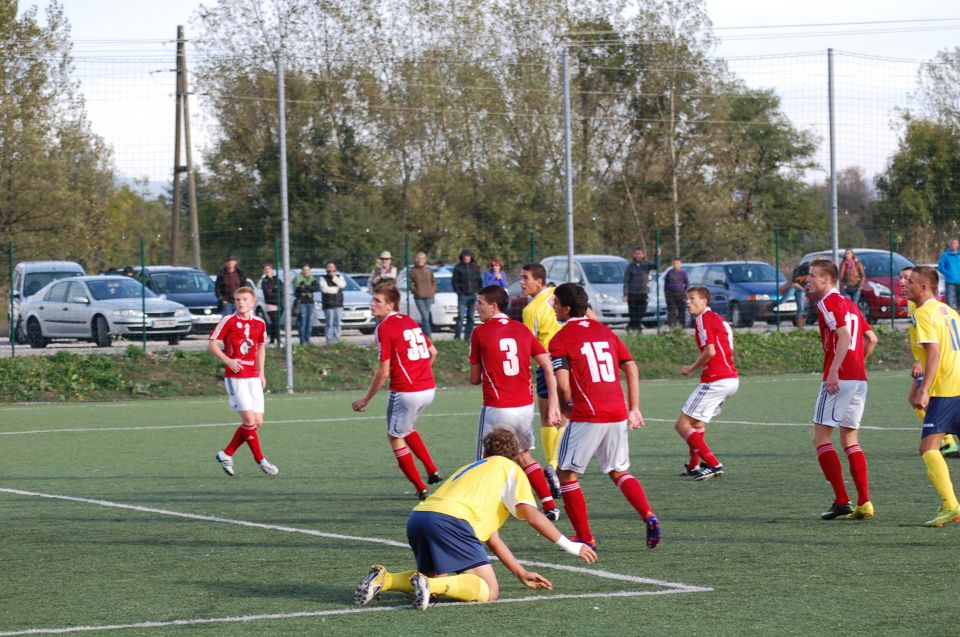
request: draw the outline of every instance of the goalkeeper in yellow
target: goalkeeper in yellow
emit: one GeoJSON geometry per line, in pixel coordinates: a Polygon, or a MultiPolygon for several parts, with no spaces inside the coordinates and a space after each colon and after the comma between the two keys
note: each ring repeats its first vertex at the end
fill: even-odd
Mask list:
{"type": "Polygon", "coordinates": [[[357,587],[354,596],[354,604],[365,605],[385,590],[412,594],[414,607],[425,611],[432,596],[442,596],[463,601],[487,602],[498,599],[499,587],[497,578],[483,544],[528,588],[553,590],[551,582],[538,573],[525,570],[498,534],[498,530],[511,514],[525,521],[538,532],[567,552],[593,564],[597,554],[587,545],[567,539],[539,512],[529,482],[520,466],[514,460],[519,452],[519,444],[514,433],[507,428],[497,428],[483,439],[484,458],[457,470],[432,495],[415,507],[408,518],[407,529],[408,540],[416,558],[417,570],[394,573],[376,564],[357,587]]]}
{"type": "Polygon", "coordinates": [[[916,350],[923,372],[921,385],[910,395],[913,408],[925,410],[919,450],[927,470],[928,476],[943,503],[934,517],[925,523],[929,526],[939,527],[952,521],[960,521],[960,503],[957,499],[947,464],[940,452],[940,445],[946,433],[960,434],[960,316],[950,307],[935,298],[939,275],[933,267],[918,266],[908,275],[906,289],[908,299],[916,304],[912,323],[916,331],[916,342],[922,350],[916,350]]]}

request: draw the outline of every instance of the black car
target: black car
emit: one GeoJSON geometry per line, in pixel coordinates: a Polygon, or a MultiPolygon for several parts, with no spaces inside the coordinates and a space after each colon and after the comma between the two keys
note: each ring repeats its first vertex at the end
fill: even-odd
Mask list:
{"type": "MultiPolygon", "coordinates": [[[[145,285],[157,295],[182,304],[189,309],[193,318],[193,326],[192,333],[211,333],[220,320],[221,316],[213,282],[207,273],[197,268],[185,266],[148,266],[145,268],[146,278],[145,285]]],[[[134,269],[138,275],[140,268],[134,269]]]]}

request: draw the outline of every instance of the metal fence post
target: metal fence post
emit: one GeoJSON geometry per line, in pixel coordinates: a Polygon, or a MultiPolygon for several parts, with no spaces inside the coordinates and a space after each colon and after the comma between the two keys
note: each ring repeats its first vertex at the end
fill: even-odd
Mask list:
{"type": "Polygon", "coordinates": [[[776,270],[775,277],[777,289],[775,294],[776,310],[776,328],[779,333],[781,326],[781,308],[780,308],[782,297],[779,278],[780,276],[780,229],[779,227],[774,230],[775,243],[774,247],[775,251],[775,264],[776,270]]]}

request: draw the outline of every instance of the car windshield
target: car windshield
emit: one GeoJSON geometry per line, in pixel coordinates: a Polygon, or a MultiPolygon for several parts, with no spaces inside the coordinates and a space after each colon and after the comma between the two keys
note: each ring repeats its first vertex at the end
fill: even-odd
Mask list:
{"type": "Polygon", "coordinates": [[[732,283],[754,283],[784,281],[782,275],[778,276],[776,269],[771,265],[764,263],[745,263],[725,266],[730,280],[732,283]]]}
{"type": "Polygon", "coordinates": [[[140,298],[143,292],[148,299],[157,296],[148,289],[144,289],[136,280],[124,277],[111,277],[102,279],[90,280],[86,282],[94,299],[99,300],[134,298],[140,298]]]}
{"type": "Polygon", "coordinates": [[[350,292],[362,291],[358,284],[351,276],[347,274],[343,274],[344,279],[346,283],[344,290],[350,292]]]}
{"type": "MultiPolygon", "coordinates": [[[[883,252],[881,253],[869,253],[857,255],[857,258],[861,261],[864,266],[865,273],[868,278],[890,276],[891,273],[890,252],[883,252]]],[[[905,267],[916,265],[898,253],[892,253],[893,257],[892,273],[897,274],[905,267]]]]}
{"type": "Polygon", "coordinates": [[[437,287],[437,293],[453,293],[452,280],[452,276],[436,276],[435,279],[437,287]]]}
{"type": "Polygon", "coordinates": [[[579,261],[588,282],[596,284],[622,284],[624,280],[627,261],[579,261]]]}
{"type": "Polygon", "coordinates": [[[214,286],[208,275],[203,272],[158,272],[150,274],[150,286],[157,294],[177,294],[214,293],[214,286]]]}
{"type": "Polygon", "coordinates": [[[70,277],[82,276],[82,273],[65,271],[59,271],[57,272],[32,272],[25,275],[24,280],[23,293],[25,297],[31,296],[48,284],[54,281],[70,277]]]}

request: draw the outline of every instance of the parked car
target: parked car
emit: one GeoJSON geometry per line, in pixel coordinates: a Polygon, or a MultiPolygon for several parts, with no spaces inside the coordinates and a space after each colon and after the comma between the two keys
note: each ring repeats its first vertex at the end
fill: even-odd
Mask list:
{"type": "MultiPolygon", "coordinates": [[[[162,266],[146,266],[145,271],[145,285],[160,297],[180,303],[188,308],[193,318],[193,327],[191,332],[197,334],[211,334],[221,317],[213,281],[204,271],[193,267],[181,266],[162,266]]],[[[136,266],[135,271],[139,277],[141,268],[136,266]]]]}
{"type": "Polygon", "coordinates": [[[362,291],[369,293],[371,292],[369,288],[369,279],[371,274],[369,271],[364,273],[349,273],[349,276],[355,281],[362,291]]]}
{"type": "Polygon", "coordinates": [[[11,293],[12,311],[8,310],[8,324],[16,327],[17,342],[24,345],[27,341],[25,325],[22,321],[20,308],[22,301],[32,296],[49,283],[53,281],[69,277],[82,276],[86,273],[78,263],[67,261],[26,261],[16,264],[14,269],[13,286],[11,293]]]}
{"type": "MultiPolygon", "coordinates": [[[[876,249],[857,248],[852,251],[863,264],[867,279],[867,284],[860,297],[859,307],[865,318],[871,323],[884,318],[889,319],[892,315],[896,318],[907,318],[907,301],[899,281],[899,273],[904,267],[915,266],[913,262],[899,253],[876,249]]],[[[802,258],[800,263],[808,263],[819,257],[832,258],[831,251],[820,251],[806,254],[802,258]]],[[[815,313],[815,304],[810,304],[815,313]]]]}
{"type": "MultiPolygon", "coordinates": [[[[437,290],[431,310],[431,325],[435,329],[453,328],[456,324],[458,309],[458,300],[452,286],[452,269],[446,266],[434,269],[437,290]]],[[[412,294],[407,295],[407,272],[405,267],[398,274],[397,283],[401,298],[399,311],[409,316],[419,323],[421,319],[412,294]]],[[[479,324],[479,317],[475,314],[474,321],[479,324]]]]}
{"type": "MultiPolygon", "coordinates": [[[[348,274],[342,273],[347,284],[344,290],[344,301],[342,321],[341,325],[342,329],[357,329],[364,334],[372,334],[376,327],[376,321],[372,314],[370,306],[373,297],[361,289],[355,280],[348,274]]],[[[317,292],[314,296],[314,304],[315,308],[312,334],[323,334],[325,319],[323,312],[321,292],[317,292]]],[[[318,279],[326,274],[326,270],[322,268],[311,268],[311,274],[318,279]]]]}
{"type": "Polygon", "coordinates": [[[777,319],[777,307],[783,320],[792,317],[796,310],[795,301],[782,299],[779,289],[787,280],[772,264],[759,261],[725,261],[715,262],[682,264],[682,269],[688,273],[690,286],[705,286],[711,291],[710,308],[727,319],[733,327],[748,327],[758,320],[774,323],[777,319]]]}
{"type": "MultiPolygon", "coordinates": [[[[263,320],[267,325],[269,330],[270,324],[269,317],[266,311],[266,306],[262,290],[258,283],[254,283],[253,279],[246,278],[244,284],[248,287],[254,290],[256,299],[255,303],[254,314],[263,320]]],[[[208,275],[215,291],[215,284],[217,279],[217,275],[208,275]]],[[[217,301],[217,320],[213,322],[214,327],[219,320],[221,309],[217,301]]]]}
{"type": "Polygon", "coordinates": [[[184,306],[173,301],[159,298],[133,278],[120,276],[83,276],[51,282],[21,304],[21,311],[31,348],[43,348],[53,339],[89,340],[101,347],[108,347],[114,337],[139,337],[145,321],[146,333],[150,339],[165,339],[173,346],[192,329],[193,321],[190,311],[184,306]]]}

